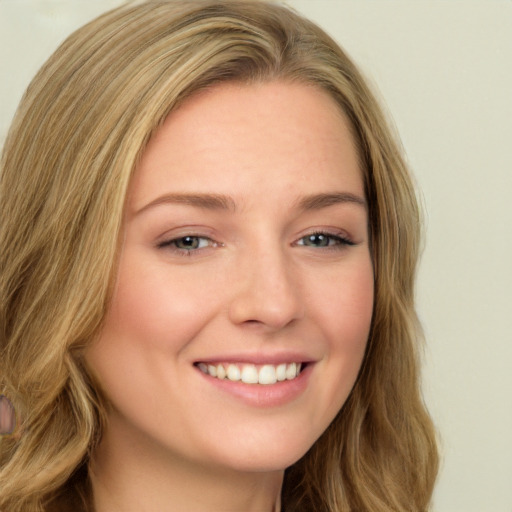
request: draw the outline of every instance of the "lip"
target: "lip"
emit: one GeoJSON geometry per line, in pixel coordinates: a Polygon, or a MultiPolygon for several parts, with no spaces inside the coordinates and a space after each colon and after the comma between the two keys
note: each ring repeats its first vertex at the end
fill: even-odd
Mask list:
{"type": "MultiPolygon", "coordinates": [[[[228,379],[219,379],[203,373],[199,368],[195,367],[198,376],[203,379],[205,383],[221,393],[231,397],[237,401],[249,406],[259,408],[267,408],[283,406],[296,400],[306,391],[313,368],[315,366],[313,362],[307,361],[307,363],[302,371],[295,379],[278,382],[269,385],[251,384],[247,384],[240,381],[231,381],[228,379]]],[[[263,358],[235,358],[232,355],[229,359],[233,361],[249,364],[279,364],[283,362],[299,362],[306,361],[299,359],[288,359],[284,360],[273,358],[271,360],[263,358]]],[[[217,362],[226,362],[226,358],[218,359],[211,358],[206,361],[213,363],[217,362]]]]}
{"type": "Polygon", "coordinates": [[[277,365],[285,363],[304,363],[309,364],[315,362],[315,359],[303,353],[295,352],[281,352],[283,353],[266,354],[262,353],[252,354],[244,353],[218,354],[214,356],[201,358],[194,361],[194,365],[201,362],[208,364],[237,363],[245,364],[264,365],[266,364],[277,365]]]}

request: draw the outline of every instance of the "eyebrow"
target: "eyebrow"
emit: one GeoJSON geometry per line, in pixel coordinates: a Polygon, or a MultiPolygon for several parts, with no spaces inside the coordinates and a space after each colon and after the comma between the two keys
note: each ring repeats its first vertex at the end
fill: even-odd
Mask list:
{"type": "Polygon", "coordinates": [[[366,200],[358,195],[346,192],[336,192],[332,193],[323,193],[311,195],[300,199],[298,203],[299,210],[319,210],[336,204],[351,203],[361,206],[366,209],[367,205],[366,200]]]}
{"type": "MultiPolygon", "coordinates": [[[[232,197],[220,194],[181,194],[173,193],[163,195],[150,202],[135,212],[136,215],[156,206],[168,204],[182,204],[208,210],[223,210],[237,212],[236,202],[232,197]]],[[[300,198],[296,203],[297,208],[304,211],[313,210],[319,210],[333,205],[346,203],[359,205],[366,209],[366,203],[365,199],[355,194],[347,192],[335,192],[333,193],[322,193],[310,195],[300,198]]]]}
{"type": "Polygon", "coordinates": [[[228,196],[216,194],[173,194],[166,194],[157,198],[136,211],[135,214],[137,215],[153,207],[168,204],[182,204],[208,210],[225,210],[236,211],[236,205],[234,200],[228,196]]]}

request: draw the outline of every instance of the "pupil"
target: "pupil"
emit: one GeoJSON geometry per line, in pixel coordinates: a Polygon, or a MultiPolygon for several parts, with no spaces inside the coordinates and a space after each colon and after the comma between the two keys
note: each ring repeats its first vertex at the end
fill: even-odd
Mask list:
{"type": "Polygon", "coordinates": [[[181,248],[190,249],[197,248],[198,244],[198,241],[196,237],[187,236],[179,240],[178,244],[181,248]]]}
{"type": "Polygon", "coordinates": [[[328,243],[328,239],[325,235],[319,234],[309,235],[309,241],[311,245],[322,246],[326,246],[328,243]]]}

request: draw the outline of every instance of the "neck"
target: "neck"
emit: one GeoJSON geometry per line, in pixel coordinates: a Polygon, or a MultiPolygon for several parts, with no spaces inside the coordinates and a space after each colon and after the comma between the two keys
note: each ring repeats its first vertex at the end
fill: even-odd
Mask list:
{"type": "Polygon", "coordinates": [[[90,473],[93,490],[95,512],[177,512],[185,510],[189,512],[238,512],[242,510],[249,512],[275,512],[280,510],[280,495],[284,471],[254,472],[243,472],[185,460],[167,452],[139,434],[135,439],[129,433],[116,431],[116,436],[112,435],[112,430],[107,428],[100,444],[93,455],[90,466],[90,473]]]}

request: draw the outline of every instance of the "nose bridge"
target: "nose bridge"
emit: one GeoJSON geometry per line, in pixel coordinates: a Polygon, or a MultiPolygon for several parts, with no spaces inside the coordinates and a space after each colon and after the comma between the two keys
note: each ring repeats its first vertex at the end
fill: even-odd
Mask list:
{"type": "Polygon", "coordinates": [[[286,253],[286,249],[277,242],[270,243],[267,238],[266,243],[247,248],[238,256],[235,291],[230,310],[231,320],[238,324],[248,322],[263,324],[275,329],[281,328],[303,315],[303,306],[299,290],[300,286],[299,277],[286,253]]]}

